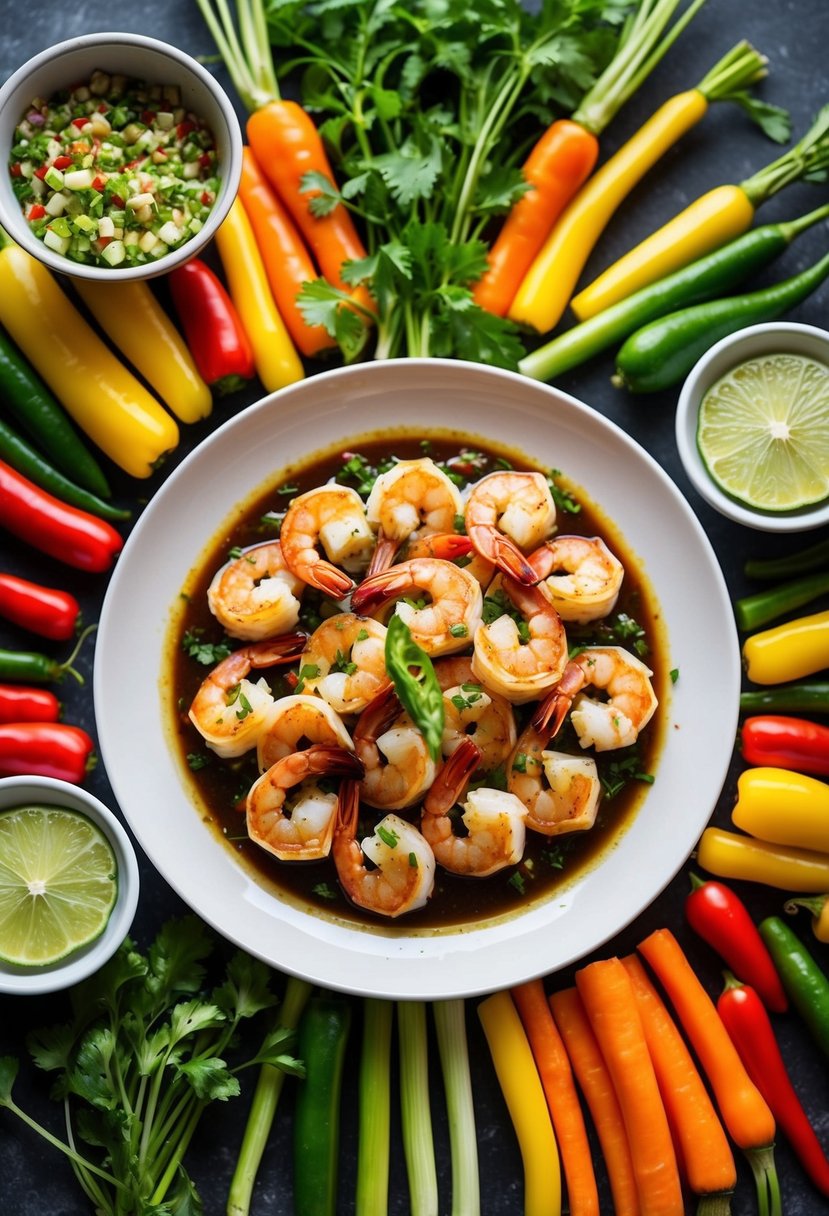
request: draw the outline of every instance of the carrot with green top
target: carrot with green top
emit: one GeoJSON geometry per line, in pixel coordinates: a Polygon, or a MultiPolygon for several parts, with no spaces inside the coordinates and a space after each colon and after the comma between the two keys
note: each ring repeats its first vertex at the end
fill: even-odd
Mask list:
{"type": "Polygon", "coordinates": [[[707,1090],[680,1032],[638,958],[629,955],[621,960],[630,979],[662,1098],[689,1187],[699,1198],[696,1216],[726,1216],[730,1210],[730,1195],[736,1184],[736,1168],[727,1137],[707,1090]]]}
{"type": "Polygon", "coordinates": [[[639,1196],[642,1216],[683,1216],[684,1208],[679,1173],[669,1125],[650,1055],[630,978],[618,957],[590,963],[576,973],[576,985],[614,1085],[625,1124],[639,1196]]]}
{"type": "Polygon", "coordinates": [[[745,101],[745,87],[764,76],[766,59],[745,41],[737,44],[694,88],[675,94],[660,106],[636,133],[587,180],[559,217],[522,280],[507,314],[511,319],[544,334],[553,328],[563,315],[581,273],[602,232],[620,205],[644,176],[684,134],[703,118],[711,101],[735,98],[745,101]]]}
{"type": "Polygon", "coordinates": [[[598,1192],[587,1133],[569,1059],[561,1036],[557,1028],[540,979],[534,979],[512,988],[511,994],[519,1014],[534,1057],[553,1123],[566,1182],[570,1216],[599,1216],[598,1192]]]}
{"type": "Polygon", "coordinates": [[[477,305],[498,316],[505,316],[523,279],[562,211],[593,171],[600,152],[599,136],[623,105],[644,82],[704,0],[695,0],[674,28],[662,37],[677,7],[678,0],[642,0],[620,39],[613,57],[570,118],[557,119],[541,135],[521,168],[529,188],[512,206],[488,254],[488,269],[472,291],[477,305]]]}
{"type": "Polygon", "coordinates": [[[733,1140],[746,1154],[755,1178],[760,1216],[781,1216],[781,1200],[773,1154],[775,1122],[772,1112],[749,1076],[731,1040],[712,1000],[703,987],[673,934],[666,928],[651,933],[638,947],[670,999],[677,1017],[709,1083],[725,1127],[733,1140]]]}
{"type": "Polygon", "coordinates": [[[580,321],[593,316],[640,289],[683,267],[748,231],[754,220],[757,208],[790,183],[811,178],[818,180],[829,164],[829,108],[828,104],[822,108],[803,137],[780,157],[741,183],[718,186],[702,195],[609,267],[571,300],[571,308],[580,321]]]}
{"type": "Polygon", "coordinates": [[[509,992],[505,990],[496,993],[482,1001],[478,1007],[478,1013],[499,1082],[517,1137],[524,1167],[524,1216],[561,1216],[560,1164],[556,1140],[543,1089],[534,1062],[532,1052],[517,1011],[509,992]]]}
{"type": "Polygon", "coordinates": [[[640,1206],[630,1147],[621,1110],[614,1086],[578,992],[574,987],[550,994],[549,1002],[556,1026],[561,1035],[574,1073],[591,1115],[601,1147],[612,1196],[615,1216],[640,1216],[640,1206]]]}

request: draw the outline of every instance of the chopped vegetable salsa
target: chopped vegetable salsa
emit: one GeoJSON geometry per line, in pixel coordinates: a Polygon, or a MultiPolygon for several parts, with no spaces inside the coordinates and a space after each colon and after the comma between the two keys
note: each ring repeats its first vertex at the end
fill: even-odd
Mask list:
{"type": "Polygon", "coordinates": [[[107,268],[151,263],[185,243],[201,230],[218,195],[219,179],[214,135],[201,118],[185,109],[178,86],[146,83],[97,70],[89,81],[45,99],[36,97],[16,127],[9,165],[15,193],[33,232],[50,249],[75,261],[107,268]]]}

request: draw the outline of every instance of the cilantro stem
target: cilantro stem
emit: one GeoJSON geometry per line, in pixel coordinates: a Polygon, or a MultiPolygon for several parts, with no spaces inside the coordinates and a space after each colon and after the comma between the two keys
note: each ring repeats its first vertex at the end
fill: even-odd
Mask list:
{"type": "Polygon", "coordinates": [[[111,1174],[84,1158],[67,1143],[55,1136],[36,1120],[30,1116],[9,1097],[3,1100],[0,1104],[18,1117],[21,1121],[38,1134],[51,1145],[63,1153],[76,1166],[93,1174],[121,1190],[126,1190],[124,1183],[119,1180],[111,1174]]]}
{"type": "MultiPolygon", "coordinates": [[[[228,1216],[245,1216],[249,1213],[254,1184],[270,1133],[285,1078],[285,1071],[270,1064],[263,1064],[260,1069],[236,1165],[229,1190],[226,1210],[228,1216]]],[[[295,1031],[313,987],[299,978],[289,977],[278,1015],[279,1027],[295,1031]]]]}
{"type": "Polygon", "coordinates": [[[183,1129],[179,1134],[177,1141],[170,1141],[174,1146],[174,1150],[169,1162],[150,1199],[150,1205],[161,1204],[180,1166],[182,1159],[195,1131],[206,1104],[204,1101],[197,1101],[183,1129]]]}

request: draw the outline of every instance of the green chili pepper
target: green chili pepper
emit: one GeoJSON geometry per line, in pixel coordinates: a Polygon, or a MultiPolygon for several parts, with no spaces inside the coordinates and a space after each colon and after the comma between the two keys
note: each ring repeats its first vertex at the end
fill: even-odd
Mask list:
{"type": "Polygon", "coordinates": [[[828,204],[795,221],[764,225],[749,232],[654,283],[635,292],[554,338],[522,359],[518,365],[523,374],[541,380],[550,380],[580,365],[588,359],[624,339],[646,324],[677,309],[712,298],[732,288],[765,266],[784,251],[795,236],[829,214],[828,204]]]}
{"type": "Polygon", "coordinates": [[[385,660],[387,672],[393,683],[400,702],[422,734],[434,761],[439,758],[444,724],[444,712],[443,695],[430,658],[412,638],[409,628],[399,616],[393,615],[389,622],[385,644],[385,660]]]}
{"type": "Polygon", "coordinates": [[[93,623],[81,632],[69,657],[62,663],[47,655],[36,652],[28,652],[0,649],[0,679],[11,682],[32,683],[38,684],[60,682],[68,673],[82,685],[85,679],[72,666],[87,636],[98,627],[93,623]]]}
{"type": "Polygon", "coordinates": [[[111,492],[103,471],[76,432],[66,413],[44,384],[4,333],[0,330],[0,399],[32,439],[65,475],[90,492],[101,497],[109,497],[111,492]]]}
{"type": "Polygon", "coordinates": [[[62,501],[106,519],[123,520],[131,517],[131,512],[108,503],[73,482],[56,469],[0,418],[0,457],[18,471],[62,501]]]}
{"type": "Polygon", "coordinates": [[[293,1120],[294,1142],[294,1216],[336,1216],[340,1107],[343,1068],[351,1018],[351,1005],[344,999],[328,995],[311,997],[300,1022],[297,1052],[305,1067],[305,1077],[298,1087],[293,1120]]]}
{"type": "Polygon", "coordinates": [[[735,617],[739,628],[743,631],[754,630],[773,620],[810,602],[829,590],[829,570],[809,575],[737,600],[734,605],[735,617]]]}
{"type": "Polygon", "coordinates": [[[811,294],[829,274],[829,253],[817,263],[798,275],[753,293],[714,300],[681,309],[648,324],[631,335],[617,354],[614,382],[634,392],[655,392],[669,388],[681,382],[701,356],[720,339],[749,325],[772,320],[784,314],[811,294]]]}
{"type": "Polygon", "coordinates": [[[829,713],[829,682],[819,680],[744,691],[740,696],[740,708],[742,712],[755,713],[762,712],[829,713]]]}
{"type": "Polygon", "coordinates": [[[829,1056],[829,980],[800,939],[780,917],[768,917],[759,924],[759,931],[772,957],[786,992],[812,1035],[825,1054],[829,1056]]]}
{"type": "Polygon", "coordinates": [[[764,559],[749,559],[744,566],[745,577],[760,579],[766,578],[773,579],[788,578],[829,567],[829,537],[828,537],[792,554],[788,554],[778,558],[764,559]]]}

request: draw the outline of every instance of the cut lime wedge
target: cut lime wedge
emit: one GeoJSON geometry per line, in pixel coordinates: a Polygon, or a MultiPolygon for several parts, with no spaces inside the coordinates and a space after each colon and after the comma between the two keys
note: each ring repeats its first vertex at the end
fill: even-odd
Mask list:
{"type": "Polygon", "coordinates": [[[751,507],[773,512],[789,511],[819,502],[829,495],[829,367],[808,357],[791,353],[776,353],[746,361],[723,376],[706,394],[699,409],[697,440],[699,452],[711,478],[722,491],[751,507]]]}
{"type": "Polygon", "coordinates": [[[105,928],[117,897],[117,862],[106,835],[87,816],[63,808],[27,805],[0,814],[0,960],[25,966],[41,966],[54,963],[97,938],[105,928]]]}

